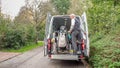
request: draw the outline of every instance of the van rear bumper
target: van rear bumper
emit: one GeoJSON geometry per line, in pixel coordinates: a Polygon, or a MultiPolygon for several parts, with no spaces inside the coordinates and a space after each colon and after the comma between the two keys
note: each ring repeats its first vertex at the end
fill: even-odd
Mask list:
{"type": "Polygon", "coordinates": [[[64,54],[53,54],[55,55],[52,55],[48,58],[52,59],[61,60],[77,60],[81,59],[80,56],[81,55],[76,55],[64,54]]]}

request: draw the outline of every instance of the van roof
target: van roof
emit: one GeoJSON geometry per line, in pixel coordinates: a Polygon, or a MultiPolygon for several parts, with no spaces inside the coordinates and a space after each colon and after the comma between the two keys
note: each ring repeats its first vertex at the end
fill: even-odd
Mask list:
{"type": "MultiPolygon", "coordinates": [[[[55,15],[52,17],[69,17],[71,15],[55,15]]],[[[76,15],[76,17],[79,17],[79,15],[76,15]]]]}

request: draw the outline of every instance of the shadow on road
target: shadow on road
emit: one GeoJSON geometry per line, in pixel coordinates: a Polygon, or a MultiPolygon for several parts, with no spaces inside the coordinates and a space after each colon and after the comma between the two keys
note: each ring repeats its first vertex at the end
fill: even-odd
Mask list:
{"type": "Polygon", "coordinates": [[[65,60],[50,60],[50,64],[53,65],[59,66],[67,68],[85,68],[82,62],[81,61],[77,61],[65,60]]]}

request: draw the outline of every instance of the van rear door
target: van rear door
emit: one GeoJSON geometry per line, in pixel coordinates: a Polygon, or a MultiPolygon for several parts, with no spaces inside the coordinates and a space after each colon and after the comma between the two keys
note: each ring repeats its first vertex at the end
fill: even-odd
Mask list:
{"type": "Polygon", "coordinates": [[[44,43],[44,55],[45,57],[48,53],[47,44],[47,37],[49,33],[49,29],[51,17],[52,17],[50,13],[47,13],[46,22],[45,26],[46,24],[45,28],[45,32],[44,43]]]}
{"type": "Polygon", "coordinates": [[[82,19],[82,21],[84,25],[83,25],[85,29],[84,29],[86,33],[85,37],[86,35],[86,41],[85,39],[86,45],[86,56],[89,57],[90,48],[88,47],[90,47],[89,42],[88,31],[88,27],[87,20],[86,13],[84,12],[81,17],[82,19]]]}

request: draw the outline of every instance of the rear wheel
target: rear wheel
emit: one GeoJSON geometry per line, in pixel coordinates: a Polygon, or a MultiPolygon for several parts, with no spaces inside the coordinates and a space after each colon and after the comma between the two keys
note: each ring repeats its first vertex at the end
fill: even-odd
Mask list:
{"type": "Polygon", "coordinates": [[[85,57],[85,60],[88,64],[89,62],[89,57],[85,57]]]}

